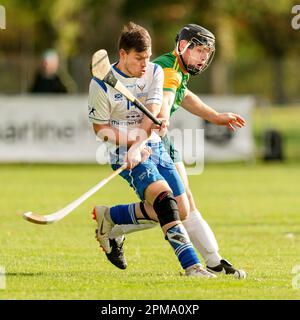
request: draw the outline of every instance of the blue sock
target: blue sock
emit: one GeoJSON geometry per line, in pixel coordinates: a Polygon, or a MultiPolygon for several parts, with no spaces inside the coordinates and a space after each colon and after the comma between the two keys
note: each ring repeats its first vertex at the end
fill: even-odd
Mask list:
{"type": "Polygon", "coordinates": [[[179,224],[174,226],[169,229],[168,230],[166,235],[169,242],[174,250],[177,257],[183,269],[185,269],[197,263],[201,263],[190,241],[187,233],[182,224],[179,224]]]}
{"type": "Polygon", "coordinates": [[[134,204],[118,205],[110,208],[110,214],[112,221],[116,224],[139,224],[136,218],[135,213],[135,204],[133,203],[134,204]]]}

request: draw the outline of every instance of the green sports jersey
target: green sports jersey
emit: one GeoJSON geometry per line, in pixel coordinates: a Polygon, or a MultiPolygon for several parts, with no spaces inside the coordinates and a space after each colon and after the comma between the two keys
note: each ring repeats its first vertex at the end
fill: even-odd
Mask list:
{"type": "Polygon", "coordinates": [[[156,58],[153,62],[159,65],[163,68],[164,74],[164,90],[172,90],[175,94],[175,99],[170,112],[170,116],[180,107],[184,96],[184,92],[187,87],[187,84],[189,79],[189,75],[186,71],[180,59],[175,51],[162,55],[156,58]]]}

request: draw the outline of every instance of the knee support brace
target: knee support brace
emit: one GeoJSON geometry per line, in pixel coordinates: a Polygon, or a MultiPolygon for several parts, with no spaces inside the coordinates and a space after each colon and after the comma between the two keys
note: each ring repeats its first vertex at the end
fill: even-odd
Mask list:
{"type": "Polygon", "coordinates": [[[161,226],[162,227],[167,224],[174,221],[179,220],[180,220],[178,207],[177,204],[176,200],[171,192],[164,191],[158,195],[153,204],[153,207],[156,213],[161,226]]]}
{"type": "MultiPolygon", "coordinates": [[[[145,208],[144,202],[140,202],[140,209],[143,215],[145,220],[149,220],[153,222],[153,221],[157,222],[157,221],[150,218],[145,208]]],[[[141,220],[140,218],[139,220],[141,220]]]]}

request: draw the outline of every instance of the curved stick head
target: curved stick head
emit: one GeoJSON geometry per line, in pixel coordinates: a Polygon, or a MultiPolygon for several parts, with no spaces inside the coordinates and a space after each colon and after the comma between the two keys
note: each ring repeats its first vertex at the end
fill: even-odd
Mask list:
{"type": "Polygon", "coordinates": [[[92,75],[101,80],[103,80],[105,77],[109,72],[111,68],[108,56],[107,51],[103,49],[99,50],[93,54],[92,61],[91,69],[92,75]]]}
{"type": "Polygon", "coordinates": [[[38,215],[31,212],[27,212],[23,214],[23,218],[28,221],[37,224],[49,224],[53,222],[47,220],[44,216],[38,215]]]}

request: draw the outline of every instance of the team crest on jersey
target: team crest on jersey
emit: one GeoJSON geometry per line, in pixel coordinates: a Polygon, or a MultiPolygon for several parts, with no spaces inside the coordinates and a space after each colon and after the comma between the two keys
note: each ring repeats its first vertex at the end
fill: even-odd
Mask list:
{"type": "Polygon", "coordinates": [[[123,100],[123,95],[120,93],[116,93],[114,96],[114,100],[116,101],[120,101],[123,100]]]}
{"type": "Polygon", "coordinates": [[[137,88],[138,87],[140,91],[143,91],[145,87],[145,84],[137,84],[137,88]]]}

